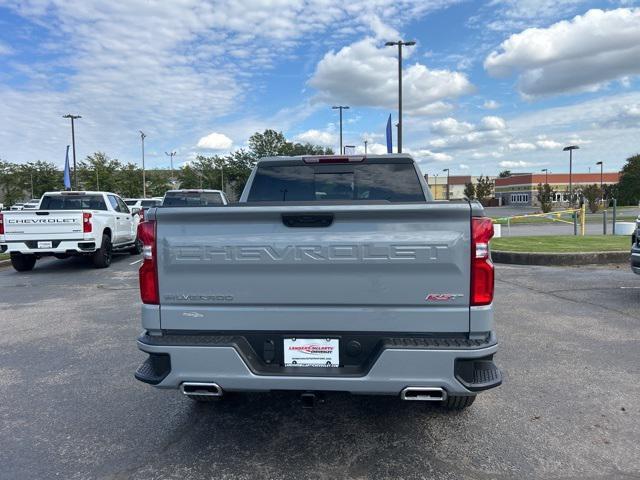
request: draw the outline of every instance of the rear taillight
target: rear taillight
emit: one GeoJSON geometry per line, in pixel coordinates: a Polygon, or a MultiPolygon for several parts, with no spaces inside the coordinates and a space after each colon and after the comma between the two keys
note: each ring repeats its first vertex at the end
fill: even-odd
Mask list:
{"type": "Polygon", "coordinates": [[[0,213],[0,234],[4,234],[5,233],[4,226],[4,222],[3,215],[4,214],[0,213]]]}
{"type": "Polygon", "coordinates": [[[88,212],[84,212],[86,213],[83,213],[83,233],[91,233],[92,231],[92,225],[91,220],[92,214],[88,212]]]}
{"type": "Polygon", "coordinates": [[[138,238],[142,243],[143,247],[142,251],[143,261],[139,271],[139,282],[141,299],[144,304],[159,304],[158,282],[156,254],[155,221],[146,221],[139,223],[137,232],[138,238]]]}
{"type": "Polygon", "coordinates": [[[479,306],[491,304],[493,300],[494,292],[494,267],[490,257],[489,243],[494,234],[494,231],[492,219],[485,217],[474,217],[472,220],[472,244],[471,251],[472,255],[471,264],[471,306],[479,306]]]}

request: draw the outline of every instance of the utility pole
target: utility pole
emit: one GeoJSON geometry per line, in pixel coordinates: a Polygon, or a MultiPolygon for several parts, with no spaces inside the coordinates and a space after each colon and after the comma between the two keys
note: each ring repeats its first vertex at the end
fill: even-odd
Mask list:
{"type": "Polygon", "coordinates": [[[446,199],[449,200],[450,200],[450,170],[449,168],[445,168],[444,170],[443,168],[443,172],[447,172],[447,180],[446,199]]]}
{"type": "Polygon", "coordinates": [[[97,165],[94,166],[94,167],[96,175],[96,190],[100,191],[99,182],[99,171],[97,165]]]}
{"type": "Polygon", "coordinates": [[[571,145],[564,148],[563,147],[563,151],[569,151],[570,156],[569,181],[569,193],[570,201],[572,208],[574,205],[573,196],[572,173],[572,151],[580,148],[579,147],[575,145],[571,145]]]}
{"type": "Polygon", "coordinates": [[[176,154],[175,150],[170,152],[165,152],[166,155],[170,157],[171,178],[171,182],[174,187],[175,185],[174,173],[173,164],[173,158],[176,154]]]}
{"type": "Polygon", "coordinates": [[[31,195],[30,200],[34,199],[34,192],[33,173],[33,167],[31,167],[30,170],[31,189],[31,195]]]}
{"type": "Polygon", "coordinates": [[[402,153],[402,46],[413,46],[417,43],[414,41],[409,41],[405,42],[401,40],[394,42],[386,42],[384,46],[398,46],[398,137],[397,141],[398,147],[398,153],[402,153]]]}
{"type": "Polygon", "coordinates": [[[147,135],[142,131],[140,129],[139,131],[141,138],[142,160],[142,168],[143,190],[143,198],[146,198],[146,182],[145,161],[145,156],[144,141],[147,135]]]}
{"type": "Polygon", "coordinates": [[[78,188],[78,183],[76,161],[76,152],[75,139],[74,120],[83,118],[79,115],[68,114],[63,116],[63,118],[69,118],[71,121],[72,138],[73,156],[73,180],[74,188],[77,192],[78,188]]]}
{"type": "Polygon", "coordinates": [[[221,165],[221,191],[224,192],[224,174],[223,165],[221,165]]]}
{"type": "Polygon", "coordinates": [[[340,137],[340,145],[339,152],[343,152],[343,110],[347,110],[351,107],[347,106],[344,106],[340,105],[338,106],[332,106],[332,109],[337,110],[335,109],[339,110],[340,128],[339,139],[340,137]]]}

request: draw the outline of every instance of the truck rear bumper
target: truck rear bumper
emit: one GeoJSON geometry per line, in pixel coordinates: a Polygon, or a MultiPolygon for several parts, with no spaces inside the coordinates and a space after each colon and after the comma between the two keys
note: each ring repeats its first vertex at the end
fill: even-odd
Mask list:
{"type": "Polygon", "coordinates": [[[501,374],[491,359],[498,346],[492,334],[485,342],[478,342],[479,348],[473,348],[473,342],[457,347],[440,343],[438,347],[414,345],[403,346],[400,342],[387,343],[367,368],[360,373],[343,373],[342,369],[315,368],[299,374],[300,369],[283,369],[275,375],[255,370],[255,358],[248,358],[246,353],[221,337],[218,346],[205,341],[200,345],[168,344],[153,344],[153,337],[143,336],[138,340],[138,348],[150,355],[136,373],[136,378],[159,388],[178,389],[183,382],[214,382],[224,391],[260,391],[281,390],[342,391],[358,394],[373,394],[398,395],[407,387],[437,387],[445,389],[449,395],[473,395],[479,391],[498,386],[502,380],[501,374]]]}
{"type": "Polygon", "coordinates": [[[51,247],[43,248],[38,248],[38,240],[27,241],[13,241],[4,243],[0,243],[0,253],[15,253],[45,255],[71,253],[91,253],[96,251],[96,241],[93,239],[85,240],[44,240],[51,243],[51,247]]]}

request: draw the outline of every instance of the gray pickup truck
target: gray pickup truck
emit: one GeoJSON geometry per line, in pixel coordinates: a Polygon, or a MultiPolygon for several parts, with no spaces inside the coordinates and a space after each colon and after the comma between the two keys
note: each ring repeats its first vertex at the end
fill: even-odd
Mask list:
{"type": "Polygon", "coordinates": [[[261,159],[252,172],[238,204],[224,207],[150,209],[138,232],[144,246],[140,277],[143,334],[138,338],[138,347],[149,356],[135,373],[137,379],[160,388],[175,389],[200,402],[216,399],[228,392],[286,390],[301,391],[303,400],[312,402],[318,392],[332,391],[397,396],[404,400],[432,402],[453,410],[470,406],[478,392],[498,386],[503,378],[492,360],[498,346],[493,327],[494,271],[488,248],[494,227],[478,202],[435,202],[413,158],[405,155],[278,157],[261,159]]]}
{"type": "Polygon", "coordinates": [[[631,259],[630,257],[632,271],[640,276],[640,216],[637,217],[636,224],[636,228],[635,232],[632,236],[632,240],[631,259]]]}

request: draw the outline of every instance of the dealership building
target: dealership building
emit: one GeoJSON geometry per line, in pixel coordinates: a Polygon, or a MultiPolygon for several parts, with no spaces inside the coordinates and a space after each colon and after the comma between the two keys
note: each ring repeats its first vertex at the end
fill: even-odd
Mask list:
{"type": "MultiPolygon", "coordinates": [[[[569,174],[521,173],[515,173],[508,177],[495,179],[495,197],[501,205],[540,206],[537,197],[539,184],[549,183],[554,192],[553,203],[560,205],[568,201],[569,191],[569,174]]],[[[590,184],[605,185],[617,184],[619,180],[619,172],[601,174],[597,173],[574,173],[571,177],[574,193],[580,194],[583,187],[590,184]]]]}
{"type": "MultiPolygon", "coordinates": [[[[449,199],[453,200],[462,199],[464,198],[465,185],[468,183],[476,184],[479,178],[478,176],[462,175],[452,175],[448,177],[446,175],[431,175],[425,174],[425,179],[435,200],[443,200],[447,199],[447,191],[449,191],[449,199]]],[[[494,183],[497,177],[488,176],[494,183]]]]}

